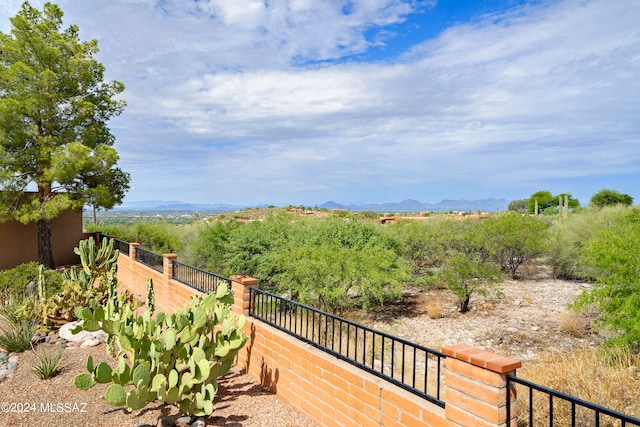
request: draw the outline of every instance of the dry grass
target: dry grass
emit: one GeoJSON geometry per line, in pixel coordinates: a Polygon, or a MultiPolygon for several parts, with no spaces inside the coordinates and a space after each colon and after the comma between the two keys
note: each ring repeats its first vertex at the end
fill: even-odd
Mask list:
{"type": "Polygon", "coordinates": [[[445,311],[444,312],[445,307],[443,301],[434,299],[425,303],[424,308],[427,315],[432,319],[438,319],[444,317],[445,311]]]}
{"type": "MultiPolygon", "coordinates": [[[[537,361],[524,366],[518,373],[521,378],[633,417],[640,417],[640,355],[626,350],[604,350],[582,349],[571,353],[548,354],[537,361]]],[[[549,425],[549,399],[547,394],[534,392],[533,406],[534,410],[534,425],[549,425]]],[[[555,397],[553,401],[554,426],[571,426],[571,405],[555,397]]],[[[519,405],[519,427],[528,426],[529,413],[527,400],[529,395],[528,388],[518,385],[517,388],[519,401],[524,403],[519,405]]],[[[594,411],[579,408],[576,412],[576,425],[581,426],[595,425],[594,411]]],[[[603,416],[600,420],[600,426],[616,426],[621,424],[603,416]]]]}
{"type": "Polygon", "coordinates": [[[560,326],[561,330],[571,336],[578,338],[583,337],[592,331],[592,326],[590,321],[583,315],[570,310],[568,310],[561,313],[560,318],[560,326]]]}

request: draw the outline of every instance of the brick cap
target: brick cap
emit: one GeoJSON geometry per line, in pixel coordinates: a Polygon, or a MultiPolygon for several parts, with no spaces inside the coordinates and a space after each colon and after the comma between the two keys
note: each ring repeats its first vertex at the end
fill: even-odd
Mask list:
{"type": "Polygon", "coordinates": [[[233,275],[235,276],[230,276],[230,279],[235,282],[239,283],[243,285],[254,285],[258,283],[258,280],[252,277],[245,275],[233,275]]]}
{"type": "Polygon", "coordinates": [[[164,253],[161,255],[165,258],[173,259],[177,259],[178,257],[178,255],[174,253],[164,253]]]}
{"type": "Polygon", "coordinates": [[[497,373],[503,374],[520,368],[522,365],[521,361],[503,356],[465,344],[458,344],[442,348],[442,352],[448,356],[497,373]]]}
{"type": "Polygon", "coordinates": [[[138,247],[142,246],[141,245],[141,244],[137,242],[132,242],[128,244],[131,246],[138,247]]]}

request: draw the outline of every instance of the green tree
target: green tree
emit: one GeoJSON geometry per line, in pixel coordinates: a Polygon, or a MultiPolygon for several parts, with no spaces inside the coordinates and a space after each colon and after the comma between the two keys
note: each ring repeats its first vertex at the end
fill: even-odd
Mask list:
{"type": "Polygon", "coordinates": [[[580,206],[579,200],[574,198],[571,193],[561,193],[557,195],[552,195],[552,193],[546,190],[542,190],[532,194],[528,200],[528,212],[532,214],[537,213],[544,214],[551,214],[558,213],[560,204],[565,202],[564,201],[566,195],[568,203],[570,209],[575,209],[580,206]],[[536,212],[536,206],[537,204],[538,211],[536,212]]]}
{"type": "Polygon", "coordinates": [[[509,203],[508,208],[509,211],[514,211],[523,213],[527,213],[529,209],[528,204],[529,206],[529,199],[517,199],[519,200],[514,200],[509,203]]]}
{"type": "Polygon", "coordinates": [[[93,57],[98,51],[97,40],[80,41],[78,27],[73,25],[62,31],[63,11],[56,5],[47,2],[41,11],[24,2],[19,12],[11,20],[12,28],[9,34],[0,33],[0,220],[17,220],[25,223],[37,221],[38,237],[38,256],[40,263],[53,268],[53,253],[51,243],[51,220],[67,209],[81,207],[85,204],[108,208],[121,201],[129,182],[129,175],[117,168],[118,155],[112,146],[115,140],[107,125],[109,119],[120,114],[125,106],[124,101],[113,98],[124,90],[124,85],[118,81],[103,82],[105,68],[93,57]],[[35,187],[35,193],[26,191],[35,187]]]}
{"type": "Polygon", "coordinates": [[[622,205],[631,206],[633,203],[633,197],[627,194],[622,193],[616,190],[610,189],[603,189],[591,196],[590,203],[591,205],[597,207],[601,207],[618,205],[622,205]]]}
{"type": "Polygon", "coordinates": [[[502,276],[499,265],[491,262],[483,261],[479,255],[467,255],[463,253],[457,253],[452,256],[446,261],[440,276],[449,290],[458,297],[458,307],[460,312],[464,313],[468,311],[471,297],[477,294],[485,295],[490,291],[490,286],[500,280],[502,276]]]}
{"type": "Polygon", "coordinates": [[[557,205],[557,198],[554,197],[551,192],[546,190],[542,190],[532,194],[528,200],[528,209],[529,213],[537,213],[541,213],[546,209],[557,205]],[[538,210],[537,212],[536,211],[536,205],[538,210]]]}

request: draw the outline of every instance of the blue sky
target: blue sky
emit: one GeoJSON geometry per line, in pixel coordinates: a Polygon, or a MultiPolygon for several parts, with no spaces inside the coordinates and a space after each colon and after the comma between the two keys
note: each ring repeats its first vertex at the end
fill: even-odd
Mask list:
{"type": "MultiPolygon", "coordinates": [[[[124,201],[171,200],[200,203],[316,205],[331,200],[342,203],[401,201],[408,198],[434,203],[442,199],[526,198],[537,190],[573,193],[584,205],[597,190],[610,187],[640,198],[640,0],[476,0],[233,0],[59,0],[67,25],[79,24],[82,39],[97,38],[100,46],[99,60],[107,67],[107,78],[125,82],[126,112],[110,122],[122,168],[132,174],[132,188],[124,201]]],[[[9,19],[19,8],[22,1],[0,0],[0,31],[9,32],[9,19]]]]}

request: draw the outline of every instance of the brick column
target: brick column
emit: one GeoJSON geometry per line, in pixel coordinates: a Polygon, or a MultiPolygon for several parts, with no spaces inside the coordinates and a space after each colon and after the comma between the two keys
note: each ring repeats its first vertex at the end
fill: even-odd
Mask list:
{"type": "Polygon", "coordinates": [[[460,426],[477,426],[481,427],[510,426],[517,427],[515,389],[508,390],[506,376],[514,373],[521,365],[520,361],[506,357],[464,344],[443,347],[442,352],[447,355],[445,376],[446,390],[446,400],[445,415],[448,420],[460,426]],[[512,393],[511,421],[506,419],[506,404],[508,392],[512,393]]]}
{"type": "Polygon", "coordinates": [[[173,264],[177,259],[179,255],[172,253],[166,253],[162,254],[163,258],[163,275],[166,281],[173,279],[173,264]]]}
{"type": "Polygon", "coordinates": [[[250,302],[250,289],[255,287],[258,281],[254,278],[242,275],[235,275],[230,277],[232,281],[232,290],[234,294],[234,303],[232,307],[232,311],[239,315],[243,314],[248,317],[251,300],[250,302]]]}
{"type": "Polygon", "coordinates": [[[129,243],[129,257],[132,259],[130,260],[135,260],[136,253],[137,249],[142,245],[139,243],[135,242],[133,243],[129,243]]]}

